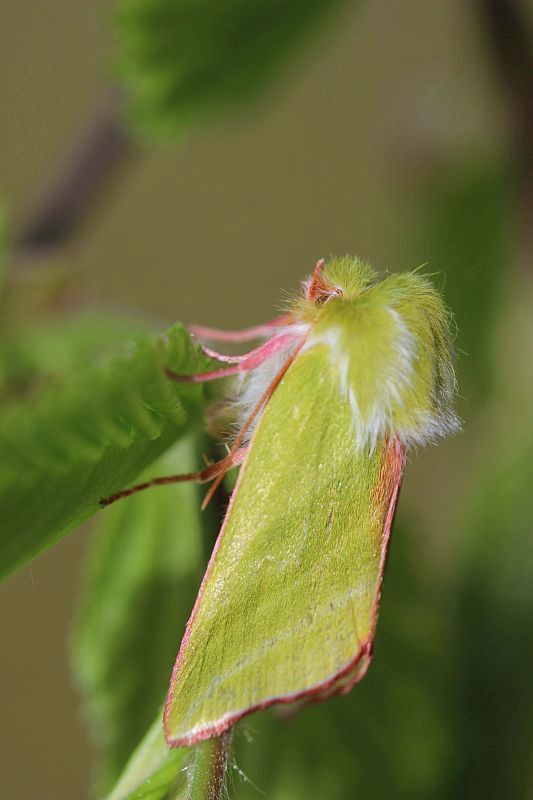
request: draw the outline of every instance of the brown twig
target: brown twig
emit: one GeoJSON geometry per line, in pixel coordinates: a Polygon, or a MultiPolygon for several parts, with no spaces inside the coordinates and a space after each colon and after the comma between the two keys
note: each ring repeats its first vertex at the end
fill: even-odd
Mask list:
{"type": "Polygon", "coordinates": [[[533,253],[533,39],[529,26],[528,16],[521,0],[476,0],[480,17],[487,39],[495,68],[504,92],[511,132],[520,218],[528,254],[533,253]]]}
{"type": "Polygon", "coordinates": [[[13,255],[16,262],[26,262],[47,257],[68,244],[95,204],[134,149],[131,141],[121,122],[122,94],[118,89],[110,90],[99,104],[95,114],[79,141],[61,164],[57,173],[46,187],[16,234],[13,255]]]}

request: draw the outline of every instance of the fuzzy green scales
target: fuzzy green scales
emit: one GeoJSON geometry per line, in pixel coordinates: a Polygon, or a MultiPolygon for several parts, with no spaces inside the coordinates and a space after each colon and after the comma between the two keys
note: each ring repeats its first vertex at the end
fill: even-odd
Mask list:
{"type": "Polygon", "coordinates": [[[347,257],[319,266],[304,288],[304,294],[292,304],[287,326],[299,338],[288,354],[294,359],[260,415],[226,518],[191,617],[175,667],[165,713],[165,732],[170,745],[189,744],[220,732],[248,712],[275,703],[310,697],[319,699],[350,688],[365,672],[370,661],[388,540],[405,460],[405,448],[453,431],[459,426],[451,406],[454,388],[448,315],[440,298],[426,278],[414,273],[389,276],[379,284],[372,269],[347,257]]]}

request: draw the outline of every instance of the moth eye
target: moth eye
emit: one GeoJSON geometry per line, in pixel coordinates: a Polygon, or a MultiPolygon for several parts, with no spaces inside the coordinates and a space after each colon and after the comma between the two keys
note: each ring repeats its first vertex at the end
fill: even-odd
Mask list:
{"type": "Polygon", "coordinates": [[[332,289],[324,287],[318,290],[316,294],[314,299],[315,305],[322,305],[335,297],[342,296],[342,291],[340,288],[336,287],[332,289]]]}
{"type": "Polygon", "coordinates": [[[319,261],[313,275],[307,285],[306,291],[307,299],[316,306],[324,304],[333,297],[342,295],[342,290],[338,287],[326,283],[320,271],[323,265],[323,261],[319,261]]]}

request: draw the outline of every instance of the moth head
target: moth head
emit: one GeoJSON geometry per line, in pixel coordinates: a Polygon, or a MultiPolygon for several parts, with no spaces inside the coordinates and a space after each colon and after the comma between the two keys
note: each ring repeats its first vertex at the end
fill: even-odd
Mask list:
{"type": "Polygon", "coordinates": [[[354,299],[377,279],[376,274],[372,268],[364,263],[351,257],[333,258],[328,261],[321,259],[316,263],[313,273],[303,284],[303,290],[305,301],[313,308],[317,310],[327,302],[337,297],[343,297],[349,299],[354,299]]]}
{"type": "Polygon", "coordinates": [[[427,277],[415,272],[392,274],[380,281],[372,268],[356,259],[345,257],[318,262],[312,275],[305,283],[303,295],[296,307],[296,316],[312,324],[306,347],[325,346],[328,350],[332,378],[338,382],[340,394],[352,407],[358,444],[373,447],[378,439],[395,436],[407,444],[421,444],[457,430],[459,426],[453,407],[456,386],[453,365],[451,317],[440,296],[427,277]]]}

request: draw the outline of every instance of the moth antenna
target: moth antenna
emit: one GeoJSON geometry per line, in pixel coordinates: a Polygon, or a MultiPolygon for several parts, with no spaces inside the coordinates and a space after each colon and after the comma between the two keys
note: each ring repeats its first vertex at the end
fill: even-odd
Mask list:
{"type": "Polygon", "coordinates": [[[313,303],[325,288],[323,283],[321,274],[325,264],[325,259],[321,258],[317,262],[307,287],[307,299],[313,303]]]}

